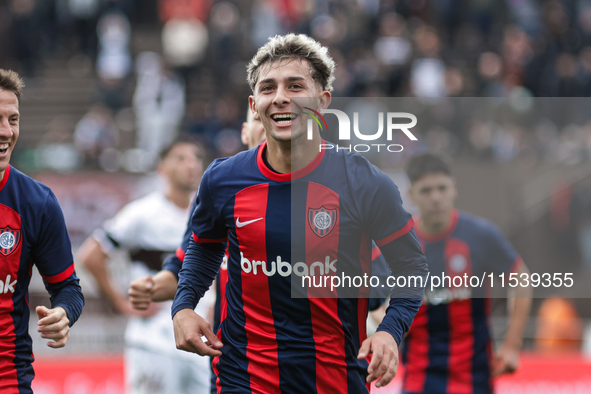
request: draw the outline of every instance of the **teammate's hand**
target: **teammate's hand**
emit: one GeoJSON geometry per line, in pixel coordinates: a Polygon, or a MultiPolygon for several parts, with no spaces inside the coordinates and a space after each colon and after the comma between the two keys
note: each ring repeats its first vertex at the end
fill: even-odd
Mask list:
{"type": "Polygon", "coordinates": [[[503,374],[515,372],[519,367],[520,363],[519,350],[507,346],[503,346],[495,355],[493,366],[493,378],[503,374]]]}
{"type": "Polygon", "coordinates": [[[42,338],[53,340],[46,343],[48,347],[55,348],[60,348],[65,346],[70,337],[69,332],[70,329],[67,314],[64,308],[60,307],[49,309],[44,306],[36,306],[36,312],[39,319],[37,331],[39,332],[42,338]]]}
{"type": "Polygon", "coordinates": [[[129,299],[133,308],[137,310],[144,311],[148,309],[152,301],[152,295],[154,288],[154,281],[152,276],[146,276],[135,280],[130,283],[130,287],[128,291],[129,299]]]}
{"type": "Polygon", "coordinates": [[[219,350],[223,345],[213,332],[208,322],[200,316],[194,310],[188,309],[182,309],[176,313],[173,319],[175,339],[177,349],[186,351],[196,353],[202,356],[219,356],[222,354],[219,350]],[[206,342],[202,341],[202,336],[207,338],[206,342]]]}
{"type": "Polygon", "coordinates": [[[376,387],[382,387],[388,384],[395,376],[397,371],[399,360],[398,346],[391,334],[383,331],[379,331],[369,337],[363,342],[358,355],[358,359],[365,359],[372,353],[371,361],[368,368],[368,375],[366,381],[369,383],[379,378],[376,387]]]}

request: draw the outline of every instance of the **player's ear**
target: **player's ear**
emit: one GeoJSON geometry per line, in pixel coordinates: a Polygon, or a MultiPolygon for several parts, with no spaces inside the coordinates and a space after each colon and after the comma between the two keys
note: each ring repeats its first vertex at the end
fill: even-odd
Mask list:
{"type": "Polygon", "coordinates": [[[254,97],[255,96],[251,95],[249,97],[249,107],[253,114],[253,118],[257,120],[260,120],[260,116],[256,108],[254,97]]]}
{"type": "Polygon", "coordinates": [[[319,109],[324,109],[328,108],[331,102],[331,97],[332,99],[331,93],[328,91],[325,90],[321,92],[319,97],[320,97],[319,109]]]}
{"type": "Polygon", "coordinates": [[[249,146],[249,141],[250,143],[248,136],[248,124],[247,122],[243,122],[241,130],[241,140],[244,145],[249,146]]]}

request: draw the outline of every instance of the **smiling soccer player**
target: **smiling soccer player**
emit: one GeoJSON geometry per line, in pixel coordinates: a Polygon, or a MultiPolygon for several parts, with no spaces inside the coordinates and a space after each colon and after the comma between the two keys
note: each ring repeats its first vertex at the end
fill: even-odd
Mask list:
{"type": "Polygon", "coordinates": [[[255,118],[262,120],[268,140],[256,149],[214,162],[204,174],[191,224],[193,236],[184,260],[172,312],[178,348],[200,354],[216,356],[214,367],[218,374],[217,388],[223,392],[266,393],[283,392],[368,393],[370,382],[377,380],[378,387],[387,384],[395,375],[398,362],[398,344],[411,323],[423,294],[423,287],[402,289],[391,301],[386,316],[374,335],[366,337],[367,298],[362,298],[362,289],[357,289],[358,298],[340,298],[338,293],[329,294],[332,298],[291,298],[291,271],[322,265],[324,274],[362,275],[371,271],[371,253],[372,239],[379,246],[394,275],[427,276],[425,259],[413,231],[411,217],[402,207],[399,193],[392,180],[359,155],[343,152],[317,151],[322,140],[316,128],[312,140],[306,138],[306,119],[294,99],[301,99],[318,111],[330,104],[335,65],[324,46],[306,36],[290,34],[273,38],[257,52],[248,67],[248,79],[253,92],[249,102],[255,118]],[[229,251],[226,317],[221,325],[220,338],[216,337],[205,320],[192,309],[217,274],[227,242],[229,251]],[[372,352],[371,364],[366,360],[372,352]]]}

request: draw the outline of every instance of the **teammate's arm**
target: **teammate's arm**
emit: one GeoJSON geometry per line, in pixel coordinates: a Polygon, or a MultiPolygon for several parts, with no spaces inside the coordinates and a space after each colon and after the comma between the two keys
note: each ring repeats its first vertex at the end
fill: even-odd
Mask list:
{"type": "Polygon", "coordinates": [[[177,287],[177,278],[173,273],[167,270],[163,270],[152,276],[149,275],[135,280],[130,283],[130,287],[128,293],[129,299],[133,308],[137,310],[147,310],[150,306],[152,302],[160,302],[174,299],[177,287]]]}
{"type": "MultiPolygon", "coordinates": [[[[532,301],[533,289],[529,287],[516,286],[518,287],[509,289],[508,300],[507,298],[508,310],[510,315],[509,324],[506,336],[502,346],[496,353],[494,362],[493,376],[497,376],[506,373],[513,373],[519,368],[519,355],[522,345],[522,338],[529,315],[532,301]]],[[[525,264],[521,263],[517,269],[518,277],[521,277],[521,273],[529,276],[529,271],[525,264]]]]}
{"type": "Polygon", "coordinates": [[[123,314],[128,315],[134,312],[125,296],[115,289],[107,269],[107,262],[108,256],[94,236],[90,236],[81,246],[77,253],[77,258],[93,276],[98,286],[100,291],[117,312],[123,314]]]}

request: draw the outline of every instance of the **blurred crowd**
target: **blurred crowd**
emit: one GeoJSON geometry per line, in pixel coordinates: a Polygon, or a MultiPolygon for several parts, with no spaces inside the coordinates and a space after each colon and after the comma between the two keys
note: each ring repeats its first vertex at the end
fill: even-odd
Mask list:
{"type": "MultiPolygon", "coordinates": [[[[179,132],[193,133],[211,148],[212,156],[226,156],[242,149],[238,134],[247,109],[246,63],[269,36],[291,32],[307,33],[329,47],[337,66],[334,96],[348,97],[572,97],[591,96],[591,1],[520,0],[516,1],[470,0],[255,0],[243,1],[175,0],[0,0],[0,66],[17,69],[31,81],[41,76],[45,58],[84,59],[91,64],[98,84],[94,101],[72,131],[72,144],[82,156],[75,166],[115,171],[119,162],[136,163],[125,168],[140,171],[147,170],[161,148],[179,132]],[[117,118],[134,115],[135,144],[124,147],[117,118]],[[149,31],[159,33],[158,49],[141,54],[133,40],[149,31]]],[[[425,145],[453,155],[470,154],[498,161],[508,161],[532,156],[532,141],[542,147],[544,159],[572,164],[591,157],[591,128],[542,123],[535,131],[501,124],[471,124],[462,130],[441,128],[426,134],[425,145]]]]}

